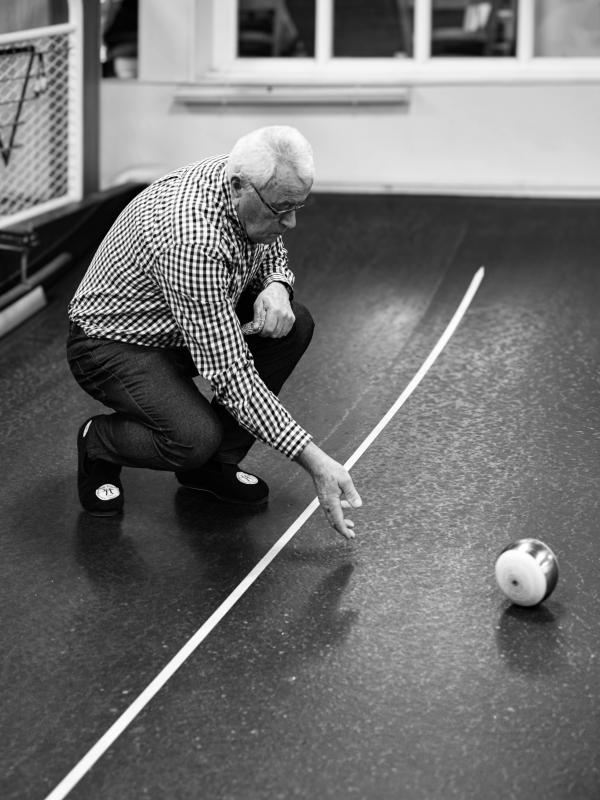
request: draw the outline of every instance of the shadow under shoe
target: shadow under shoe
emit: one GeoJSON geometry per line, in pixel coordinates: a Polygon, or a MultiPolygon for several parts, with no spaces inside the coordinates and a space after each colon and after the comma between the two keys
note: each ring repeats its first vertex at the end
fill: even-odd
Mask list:
{"type": "Polygon", "coordinates": [[[88,420],[79,430],[77,439],[78,457],[78,492],[81,505],[90,514],[94,516],[113,516],[118,514],[122,511],[124,502],[122,484],[120,478],[121,466],[100,459],[92,460],[87,456],[85,439],[93,420],[88,420]]]}
{"type": "Polygon", "coordinates": [[[183,487],[212,495],[222,501],[234,504],[256,506],[268,502],[269,487],[261,478],[241,470],[238,465],[212,461],[201,467],[193,470],[179,471],[175,473],[177,480],[183,487]]]}

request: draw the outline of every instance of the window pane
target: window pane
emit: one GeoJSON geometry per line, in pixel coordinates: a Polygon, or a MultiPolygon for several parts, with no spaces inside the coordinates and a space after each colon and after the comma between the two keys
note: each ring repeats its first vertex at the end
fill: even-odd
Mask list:
{"type": "Polygon", "coordinates": [[[334,0],[334,43],[333,48],[334,56],[343,57],[388,57],[412,55],[412,36],[413,0],[334,0]]]}
{"type": "Polygon", "coordinates": [[[535,9],[535,37],[534,52],[535,56],[558,57],[600,57],[600,3],[596,0],[536,0],[535,9]]]}
{"type": "Polygon", "coordinates": [[[517,0],[490,0],[483,2],[472,0],[432,0],[432,35],[431,52],[433,56],[454,57],[515,56],[517,0]]]}
{"type": "Polygon", "coordinates": [[[0,0],[0,33],[7,33],[31,29],[56,24],[69,22],[68,5],[68,0],[42,0],[23,2],[23,0],[0,0]]]}
{"type": "Polygon", "coordinates": [[[101,0],[100,12],[101,26],[101,46],[100,55],[103,77],[113,77],[132,78],[137,77],[138,59],[138,0],[101,0]]]}
{"type": "Polygon", "coordinates": [[[315,15],[315,0],[238,0],[238,57],[314,57],[315,15]]]}

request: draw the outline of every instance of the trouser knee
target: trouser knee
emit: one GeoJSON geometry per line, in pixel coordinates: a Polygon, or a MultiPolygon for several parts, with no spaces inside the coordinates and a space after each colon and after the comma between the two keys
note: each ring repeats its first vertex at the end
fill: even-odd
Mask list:
{"type": "Polygon", "coordinates": [[[315,324],[312,316],[309,310],[303,304],[293,301],[292,307],[295,317],[295,323],[289,335],[294,341],[300,352],[304,352],[310,343],[313,335],[315,324]]]}
{"type": "Polygon", "coordinates": [[[160,431],[154,433],[154,443],[159,456],[172,471],[195,469],[202,466],[218,452],[223,440],[223,426],[219,420],[215,420],[210,426],[204,426],[200,429],[186,432],[179,431],[175,437],[160,431]]]}

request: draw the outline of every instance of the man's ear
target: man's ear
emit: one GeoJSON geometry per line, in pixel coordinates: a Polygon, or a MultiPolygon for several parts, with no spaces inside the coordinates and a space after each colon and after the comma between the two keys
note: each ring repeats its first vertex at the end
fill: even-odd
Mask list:
{"type": "Polygon", "coordinates": [[[231,184],[234,196],[236,197],[240,194],[243,187],[241,179],[238,175],[234,175],[231,179],[231,184]]]}

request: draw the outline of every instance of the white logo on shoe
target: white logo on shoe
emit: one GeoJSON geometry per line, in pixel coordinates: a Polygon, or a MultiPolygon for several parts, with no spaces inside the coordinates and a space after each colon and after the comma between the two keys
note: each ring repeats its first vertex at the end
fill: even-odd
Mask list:
{"type": "Polygon", "coordinates": [[[241,471],[237,471],[236,476],[237,480],[244,484],[251,485],[258,483],[258,478],[255,476],[241,471]]]}
{"type": "Polygon", "coordinates": [[[110,484],[104,484],[96,489],[95,493],[98,498],[103,501],[108,501],[116,498],[120,496],[120,492],[119,488],[114,485],[110,484]]]}

